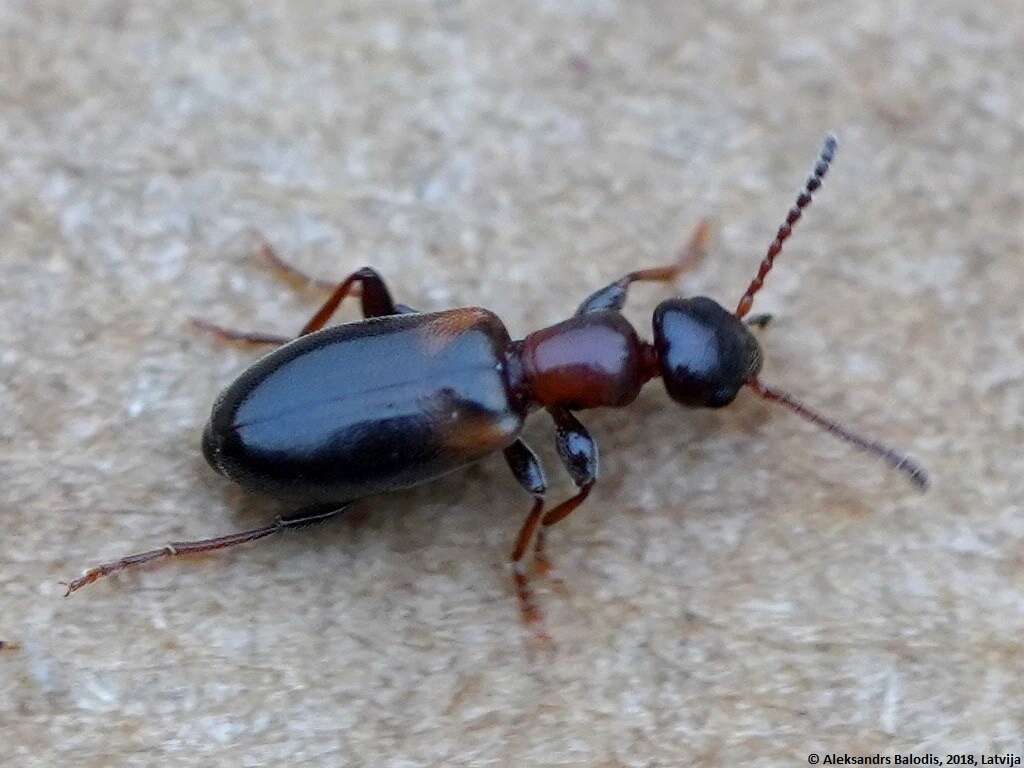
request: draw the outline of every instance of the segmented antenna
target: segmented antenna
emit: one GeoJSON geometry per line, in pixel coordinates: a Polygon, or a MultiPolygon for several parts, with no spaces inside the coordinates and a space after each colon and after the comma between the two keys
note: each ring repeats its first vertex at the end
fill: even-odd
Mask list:
{"type": "Polygon", "coordinates": [[[794,206],[790,208],[785,221],[779,228],[775,237],[771,243],[755,277],[739,302],[735,314],[739,318],[743,318],[751,309],[754,296],[762,287],[766,276],[772,268],[775,259],[781,251],[783,244],[790,236],[793,228],[802,215],[803,210],[811,203],[813,193],[820,187],[838,148],[838,141],[834,135],[830,134],[825,137],[823,146],[812,172],[808,178],[803,189],[797,198],[794,206]]]}
{"type": "Polygon", "coordinates": [[[754,392],[765,400],[780,403],[807,420],[819,426],[840,439],[880,458],[893,468],[906,474],[912,483],[921,491],[927,490],[929,483],[927,471],[911,458],[879,442],[860,436],[825,416],[813,410],[788,393],[765,385],[756,379],[752,379],[746,383],[754,392]]]}

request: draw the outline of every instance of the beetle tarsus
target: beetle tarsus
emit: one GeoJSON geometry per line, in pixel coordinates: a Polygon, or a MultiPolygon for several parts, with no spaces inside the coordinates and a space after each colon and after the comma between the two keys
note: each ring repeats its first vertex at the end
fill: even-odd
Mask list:
{"type": "Polygon", "coordinates": [[[222,342],[257,346],[261,345],[278,346],[291,341],[290,337],[258,332],[248,332],[224,327],[196,317],[189,317],[191,324],[197,329],[213,336],[222,342]]]}
{"type": "MultiPolygon", "coordinates": [[[[329,291],[337,287],[337,281],[315,277],[299,269],[281,257],[267,239],[259,236],[258,254],[276,274],[296,289],[306,289],[311,288],[321,291],[329,291]]],[[[358,295],[358,288],[349,295],[358,295]]]]}

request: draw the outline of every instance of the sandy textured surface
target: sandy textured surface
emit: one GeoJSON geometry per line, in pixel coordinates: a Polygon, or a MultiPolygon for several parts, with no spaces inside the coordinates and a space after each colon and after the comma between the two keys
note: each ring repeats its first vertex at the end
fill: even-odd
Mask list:
{"type": "MultiPolygon", "coordinates": [[[[1021,751],[1024,606],[1022,222],[1024,215],[1024,19],[1019,2],[820,3],[434,2],[79,2],[4,0],[0,19],[0,637],[22,647],[0,655],[0,749],[4,766],[536,766],[805,765],[807,752],[1021,751]],[[197,441],[213,397],[254,355],[220,347],[188,328],[188,315],[265,330],[295,331],[314,309],[317,295],[292,293],[252,256],[255,229],[300,265],[326,278],[371,263],[389,278],[398,299],[426,309],[477,303],[498,310],[515,335],[560,319],[588,292],[629,269],[659,263],[702,214],[719,221],[712,254],[682,288],[735,303],[829,128],[844,141],[833,172],[756,306],[779,317],[765,334],[766,378],[921,458],[935,476],[929,495],[789,415],[745,396],[723,413],[681,411],[654,385],[631,410],[582,415],[602,447],[602,479],[590,502],[550,537],[568,594],[539,589],[558,653],[533,658],[525,645],[504,560],[529,502],[498,459],[416,491],[368,501],[342,523],[221,556],[124,575],[63,600],[58,581],[99,560],[170,540],[226,532],[271,518],[279,508],[236,492],[204,465],[197,441]]],[[[549,424],[538,416],[526,432],[546,462],[556,499],[572,490],[554,455],[549,424]]],[[[668,289],[639,287],[627,314],[647,334],[651,309],[668,289]]]]}

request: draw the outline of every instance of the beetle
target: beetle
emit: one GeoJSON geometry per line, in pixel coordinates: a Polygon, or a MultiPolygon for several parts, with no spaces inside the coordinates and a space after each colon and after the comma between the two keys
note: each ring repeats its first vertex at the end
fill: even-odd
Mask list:
{"type": "MultiPolygon", "coordinates": [[[[633,282],[671,282],[693,266],[705,249],[709,227],[702,222],[671,265],[631,272],[588,296],[570,318],[514,341],[496,314],[477,307],[422,313],[394,301],[381,275],[366,266],[335,285],[328,299],[295,338],[241,332],[197,321],[200,327],[225,340],[278,346],[240,375],[216,400],[202,439],[203,454],[213,470],[249,490],[295,503],[299,510],[263,527],[205,540],[178,542],[98,566],[67,584],[67,594],[112,573],[158,559],[227,548],[333,518],[364,497],[422,484],[501,450],[516,480],[534,498],[510,557],[521,614],[529,624],[539,621],[523,562],[532,540],[537,571],[548,571],[543,530],[569,516],[590,494],[598,477],[598,448],[575,411],[632,404],[647,381],[660,377],[671,399],[689,408],[721,408],[731,403],[744,387],[760,397],[783,406],[847,442],[881,458],[923,490],[929,485],[926,471],[912,459],[876,441],[866,439],[758,378],[763,352],[750,326],[764,326],[768,316],[747,316],[775,260],[828,171],[838,146],[835,137],[828,136],[811,172],[734,312],[707,297],[666,299],[652,314],[653,343],[642,340],[621,312],[633,282]],[[549,509],[545,506],[546,479],[536,455],[519,436],[528,414],[544,408],[554,422],[558,454],[576,486],[576,494],[549,509]],[[345,297],[359,295],[365,320],[324,328],[345,297]]],[[[268,256],[292,277],[306,277],[268,251],[268,256]]]]}

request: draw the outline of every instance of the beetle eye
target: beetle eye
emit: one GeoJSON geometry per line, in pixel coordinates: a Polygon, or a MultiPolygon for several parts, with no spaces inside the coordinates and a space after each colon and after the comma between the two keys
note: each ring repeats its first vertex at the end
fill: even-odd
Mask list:
{"type": "Polygon", "coordinates": [[[756,339],[743,322],[711,299],[704,297],[687,299],[676,298],[663,301],[655,311],[653,321],[655,341],[662,379],[670,396],[679,403],[693,407],[719,408],[732,402],[741,387],[759,372],[762,360],[761,351],[756,339]]]}

